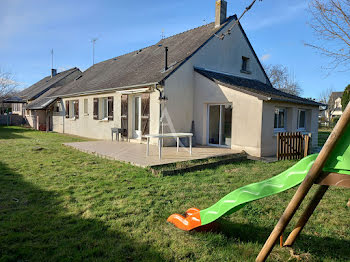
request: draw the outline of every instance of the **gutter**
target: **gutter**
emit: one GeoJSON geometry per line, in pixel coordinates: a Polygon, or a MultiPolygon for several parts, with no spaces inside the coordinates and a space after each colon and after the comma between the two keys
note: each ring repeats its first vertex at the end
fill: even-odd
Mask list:
{"type": "Polygon", "coordinates": [[[75,93],[70,94],[53,96],[49,96],[49,98],[63,98],[79,96],[86,95],[99,94],[103,93],[107,93],[111,91],[125,90],[137,88],[143,88],[146,86],[158,85],[158,82],[154,82],[152,83],[148,83],[135,85],[129,86],[120,87],[105,89],[99,90],[95,90],[83,92],[75,93]]]}

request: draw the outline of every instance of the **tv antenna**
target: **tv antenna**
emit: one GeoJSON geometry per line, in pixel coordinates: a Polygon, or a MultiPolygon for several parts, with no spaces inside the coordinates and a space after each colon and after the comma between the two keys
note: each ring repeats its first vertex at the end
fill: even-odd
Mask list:
{"type": "Polygon", "coordinates": [[[165,39],[164,29],[162,29],[161,38],[162,40],[165,39]]]}
{"type": "Polygon", "coordinates": [[[91,39],[91,40],[93,47],[93,66],[95,63],[95,44],[98,39],[99,38],[95,38],[91,39]]]}
{"type": "Polygon", "coordinates": [[[54,51],[52,48],[50,52],[51,54],[51,65],[52,65],[51,69],[53,69],[53,61],[54,55],[54,51]]]}

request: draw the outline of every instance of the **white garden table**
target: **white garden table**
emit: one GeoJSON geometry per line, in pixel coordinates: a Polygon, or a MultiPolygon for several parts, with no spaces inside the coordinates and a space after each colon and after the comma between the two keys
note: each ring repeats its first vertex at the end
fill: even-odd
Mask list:
{"type": "Polygon", "coordinates": [[[193,134],[191,133],[167,133],[163,134],[154,134],[144,135],[145,138],[147,138],[147,147],[146,156],[149,156],[149,148],[150,138],[158,138],[159,155],[159,159],[161,159],[162,153],[163,139],[166,138],[176,138],[177,144],[177,152],[179,152],[179,148],[180,138],[183,137],[188,137],[189,141],[190,153],[191,156],[192,154],[192,140],[193,134]]]}

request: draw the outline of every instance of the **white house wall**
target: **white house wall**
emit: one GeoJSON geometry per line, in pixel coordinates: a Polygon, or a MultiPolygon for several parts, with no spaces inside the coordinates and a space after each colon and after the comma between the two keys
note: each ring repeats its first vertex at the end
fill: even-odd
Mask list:
{"type": "MultiPolygon", "coordinates": [[[[63,133],[71,134],[83,137],[106,140],[111,140],[111,128],[121,127],[121,94],[116,92],[101,94],[89,95],[67,98],[62,99],[61,104],[62,111],[53,113],[53,131],[63,133]],[[112,121],[102,120],[97,120],[93,119],[93,98],[102,98],[104,97],[114,97],[114,116],[112,121]],[[65,107],[66,101],[70,101],[73,100],[79,100],[79,118],[75,120],[71,118],[65,118],[65,107]],[[88,99],[88,114],[84,115],[84,99],[88,99]]],[[[150,95],[150,132],[154,133],[158,133],[159,125],[159,104],[158,100],[159,94],[158,92],[152,92],[150,95]]],[[[128,124],[129,134],[131,134],[132,120],[132,95],[129,95],[128,108],[129,106],[128,124]]]]}
{"type": "MultiPolygon", "coordinates": [[[[236,26],[232,31],[231,35],[226,36],[223,41],[215,37],[213,38],[178,69],[166,80],[164,85],[165,95],[168,99],[166,106],[170,117],[172,120],[176,132],[189,132],[191,129],[192,120],[198,121],[194,116],[194,102],[195,98],[198,94],[194,92],[195,86],[194,77],[195,73],[193,68],[196,66],[220,72],[228,73],[237,76],[252,79],[256,79],[266,83],[266,77],[240,29],[236,26]],[[242,55],[250,58],[249,68],[250,74],[241,73],[242,55]]],[[[229,24],[226,28],[230,27],[229,24]]]]}
{"type": "Polygon", "coordinates": [[[232,105],[232,121],[231,144],[231,149],[239,152],[243,150],[251,155],[260,156],[261,148],[262,106],[262,101],[255,97],[217,84],[196,72],[195,77],[195,91],[194,108],[195,130],[196,142],[203,145],[207,145],[208,105],[211,104],[221,104],[228,103],[232,105]]]}
{"type": "Polygon", "coordinates": [[[271,156],[276,155],[277,147],[277,134],[274,130],[274,116],[275,108],[283,108],[287,109],[286,123],[285,132],[295,132],[300,131],[297,127],[298,110],[301,109],[306,110],[306,128],[303,132],[312,134],[312,146],[317,148],[318,142],[318,114],[319,110],[318,107],[314,107],[305,105],[301,105],[280,102],[264,101],[263,106],[262,135],[262,156],[271,156]]]}

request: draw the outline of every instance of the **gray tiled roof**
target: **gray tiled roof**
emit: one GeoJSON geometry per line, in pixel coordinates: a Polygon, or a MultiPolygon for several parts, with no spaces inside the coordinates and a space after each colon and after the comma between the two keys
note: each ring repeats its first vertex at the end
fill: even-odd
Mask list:
{"type": "Polygon", "coordinates": [[[344,92],[332,92],[329,99],[331,101],[334,103],[335,100],[340,97],[341,99],[342,97],[344,92]]]}
{"type": "Polygon", "coordinates": [[[51,76],[46,77],[29,87],[20,92],[19,95],[22,99],[27,100],[33,100],[44,94],[46,92],[55,84],[77,70],[79,70],[79,69],[75,67],[68,70],[59,73],[55,76],[51,78],[51,76]]]}
{"type": "Polygon", "coordinates": [[[253,80],[235,76],[216,72],[211,71],[199,68],[195,68],[195,71],[206,77],[216,83],[221,84],[227,87],[240,90],[244,92],[262,97],[269,100],[282,101],[293,103],[310,105],[315,106],[323,106],[323,104],[314,101],[297,96],[286,93],[274,88],[270,85],[264,83],[257,80],[253,80]]]}
{"type": "Polygon", "coordinates": [[[83,73],[82,77],[68,84],[52,95],[56,96],[62,96],[89,92],[93,92],[145,84],[158,83],[165,79],[181,65],[185,61],[190,57],[213,36],[234,19],[237,19],[236,16],[230,16],[227,20],[221,27],[215,29],[214,22],[179,34],[178,34],[162,40],[156,44],[121,56],[98,63],[88,69],[83,73]],[[169,47],[168,58],[168,65],[172,67],[164,73],[164,58],[165,54],[164,47],[169,47]]]}
{"type": "Polygon", "coordinates": [[[54,98],[50,97],[52,93],[53,93],[59,89],[61,87],[56,87],[58,88],[52,88],[36,99],[28,104],[26,108],[27,109],[33,110],[37,110],[46,109],[50,104],[56,100],[56,98],[54,98]]]}

